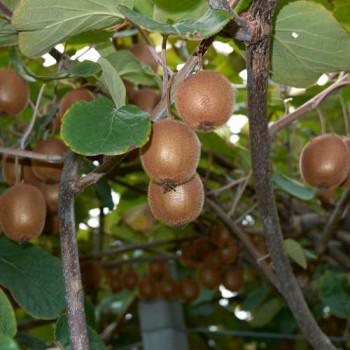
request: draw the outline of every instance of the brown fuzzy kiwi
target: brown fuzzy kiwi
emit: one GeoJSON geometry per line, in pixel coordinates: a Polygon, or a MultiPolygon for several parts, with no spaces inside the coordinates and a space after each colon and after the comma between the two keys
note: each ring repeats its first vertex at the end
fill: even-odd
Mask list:
{"type": "Polygon", "coordinates": [[[147,45],[143,44],[139,43],[141,44],[137,44],[133,45],[130,49],[130,52],[142,63],[147,65],[151,67],[153,71],[157,71],[158,65],[158,63],[154,58],[150,52],[149,47],[148,49],[147,45]]]}
{"type": "Polygon", "coordinates": [[[180,262],[182,266],[187,267],[185,268],[197,266],[199,262],[197,259],[195,252],[195,249],[193,244],[189,245],[187,245],[182,248],[182,253],[180,258],[180,262]]]}
{"type": "Polygon", "coordinates": [[[196,174],[190,181],[178,186],[173,190],[165,192],[162,186],[151,181],[148,190],[148,199],[153,215],[160,221],[169,226],[183,226],[196,219],[200,215],[204,202],[204,189],[200,177],[196,174]]]}
{"type": "Polygon", "coordinates": [[[42,193],[44,197],[47,207],[51,212],[55,212],[58,210],[59,194],[59,183],[53,184],[48,184],[43,182],[39,182],[37,186],[37,187],[42,193]]]}
{"type": "MultiPolygon", "coordinates": [[[[0,137],[0,147],[4,147],[5,146],[4,142],[0,137]]],[[[3,156],[3,154],[0,154],[0,162],[2,162],[3,156]]]]}
{"type": "Polygon", "coordinates": [[[147,266],[147,271],[149,275],[150,276],[154,278],[160,278],[164,276],[166,274],[167,270],[167,263],[164,261],[159,261],[157,262],[148,263],[147,266]]]}
{"type": "Polygon", "coordinates": [[[0,69],[0,113],[12,116],[17,115],[23,111],[26,107],[28,103],[29,97],[29,89],[28,84],[24,81],[20,75],[15,72],[8,69],[0,69]]]}
{"type": "Polygon", "coordinates": [[[98,289],[100,286],[101,281],[102,277],[102,272],[99,263],[97,259],[87,259],[89,260],[84,260],[80,262],[80,267],[82,279],[82,283],[85,291],[89,293],[94,291],[98,289]]]}
{"type": "Polygon", "coordinates": [[[206,255],[203,260],[203,265],[209,268],[214,269],[220,269],[222,265],[223,261],[222,263],[221,255],[219,250],[216,250],[206,255]]]}
{"type": "Polygon", "coordinates": [[[243,288],[244,284],[244,277],[242,269],[233,266],[229,266],[223,273],[223,277],[222,281],[225,288],[233,292],[237,292],[241,290],[243,288]]]}
{"type": "Polygon", "coordinates": [[[227,228],[223,225],[222,225],[214,227],[211,231],[211,239],[214,244],[218,247],[221,248],[225,247],[233,242],[234,242],[234,240],[227,228]]]}
{"type": "MultiPolygon", "coordinates": [[[[35,178],[32,171],[30,159],[18,157],[19,176],[19,180],[24,180],[25,183],[29,184],[36,185],[38,181],[35,178]]],[[[2,170],[3,176],[5,180],[8,184],[16,184],[16,176],[15,157],[8,155],[4,155],[2,163],[2,170]]]]}
{"type": "Polygon", "coordinates": [[[120,266],[107,266],[109,267],[104,267],[104,273],[108,280],[111,291],[116,294],[123,290],[123,286],[121,281],[122,269],[120,266]]]}
{"type": "Polygon", "coordinates": [[[190,277],[185,278],[179,282],[179,295],[182,301],[186,303],[190,303],[194,301],[198,298],[200,292],[200,288],[196,280],[190,277]]]}
{"type": "Polygon", "coordinates": [[[223,264],[229,264],[235,261],[237,261],[236,260],[238,256],[238,248],[235,242],[234,242],[229,245],[223,248],[220,248],[219,251],[220,257],[223,264]]]}
{"type": "Polygon", "coordinates": [[[209,254],[215,251],[215,245],[211,242],[210,238],[206,236],[207,237],[201,237],[195,240],[194,244],[195,254],[198,260],[201,261],[209,254]]]}
{"type": "Polygon", "coordinates": [[[45,225],[43,230],[43,234],[51,235],[55,235],[59,233],[59,224],[58,215],[57,213],[53,214],[48,212],[46,218],[45,225]]]}
{"type": "Polygon", "coordinates": [[[132,103],[132,100],[136,92],[135,92],[134,88],[134,84],[126,80],[123,80],[124,86],[125,86],[126,94],[127,98],[129,103],[132,103]]]}
{"type": "Polygon", "coordinates": [[[169,299],[173,299],[177,297],[178,293],[178,285],[176,281],[172,278],[168,276],[164,276],[159,282],[158,290],[159,288],[159,294],[165,298],[169,299]]]}
{"type": "Polygon", "coordinates": [[[171,119],[163,119],[153,125],[152,133],[149,141],[141,150],[141,159],[142,165],[145,171],[151,178],[153,182],[163,185],[165,190],[174,188],[174,186],[179,185],[186,182],[194,176],[199,161],[200,153],[200,143],[197,136],[188,126],[181,122],[171,119]]]}
{"type": "Polygon", "coordinates": [[[213,269],[210,268],[205,266],[201,266],[198,270],[198,280],[201,285],[208,288],[215,288],[219,286],[222,278],[221,273],[219,270],[213,269]]]}
{"type": "MultiPolygon", "coordinates": [[[[34,174],[39,180],[44,181],[48,183],[55,183],[59,182],[61,175],[63,166],[62,164],[45,162],[38,160],[32,160],[32,167],[34,174]]],[[[34,150],[35,152],[42,153],[48,155],[61,155],[69,150],[68,149],[67,146],[61,141],[53,138],[49,138],[49,139],[41,141],[37,144],[34,150]]]]}
{"type": "Polygon", "coordinates": [[[40,191],[32,185],[27,185],[22,183],[13,186],[6,190],[0,197],[0,211],[1,221],[5,235],[11,239],[16,241],[23,242],[38,236],[42,233],[44,227],[46,215],[46,206],[45,201],[40,191]]]}
{"type": "Polygon", "coordinates": [[[299,165],[301,174],[305,182],[314,187],[324,190],[338,186],[345,180],[349,173],[350,165],[350,156],[349,151],[346,145],[343,141],[341,137],[335,134],[323,134],[312,139],[303,149],[300,157],[300,161],[299,165]]]}
{"type": "Polygon", "coordinates": [[[155,299],[158,295],[157,287],[156,283],[153,278],[147,277],[143,277],[139,282],[138,286],[138,290],[139,298],[143,300],[148,301],[155,299]]]}
{"type": "MultiPolygon", "coordinates": [[[[345,180],[341,185],[342,187],[346,189],[350,189],[350,174],[348,174],[345,180]]],[[[350,137],[346,137],[348,138],[344,138],[343,141],[347,147],[349,151],[349,155],[350,153],[350,137]]]]}
{"type": "Polygon", "coordinates": [[[158,91],[152,88],[146,87],[139,89],[135,94],[134,94],[132,99],[132,103],[136,105],[141,109],[146,112],[151,113],[158,103],[160,99],[160,96],[158,91]]]}
{"type": "Polygon", "coordinates": [[[234,104],[234,91],[229,81],[220,73],[212,71],[199,71],[198,73],[187,78],[177,86],[175,93],[176,108],[182,119],[194,130],[204,132],[213,130],[225,124],[232,115],[234,104]]]}
{"type": "Polygon", "coordinates": [[[122,273],[121,280],[122,284],[124,288],[129,290],[133,290],[137,287],[139,280],[138,274],[132,269],[127,269],[122,273]]]}
{"type": "Polygon", "coordinates": [[[59,130],[61,126],[62,119],[68,108],[72,106],[75,103],[81,101],[85,101],[89,102],[95,98],[94,94],[92,92],[85,88],[78,88],[73,90],[66,93],[62,98],[60,102],[59,109],[59,110],[56,117],[56,126],[59,130]]]}

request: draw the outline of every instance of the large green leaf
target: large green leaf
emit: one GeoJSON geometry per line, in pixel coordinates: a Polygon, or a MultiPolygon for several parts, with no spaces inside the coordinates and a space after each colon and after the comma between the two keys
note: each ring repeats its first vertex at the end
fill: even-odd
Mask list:
{"type": "Polygon", "coordinates": [[[45,319],[52,319],[56,318],[64,306],[64,301],[62,267],[59,260],[38,247],[31,244],[18,245],[4,237],[0,237],[0,284],[7,288],[11,293],[16,302],[27,312],[34,317],[45,319]]]}
{"type": "Polygon", "coordinates": [[[173,24],[161,23],[156,21],[151,18],[136,12],[125,6],[120,6],[120,9],[124,16],[132,22],[151,32],[156,32],[164,34],[168,34],[179,35],[188,38],[198,39],[199,40],[208,37],[217,33],[228,23],[232,16],[228,12],[221,10],[215,10],[209,9],[199,20],[183,20],[173,24]]]}
{"type": "Polygon", "coordinates": [[[55,45],[68,38],[85,31],[109,27],[120,21],[122,16],[118,8],[120,4],[133,7],[133,0],[62,0],[58,1],[54,0],[22,0],[14,12],[12,20],[13,25],[20,31],[19,38],[19,46],[22,52],[28,56],[38,56],[43,54],[55,45]]]}
{"type": "Polygon", "coordinates": [[[10,20],[5,17],[1,16],[0,17],[0,47],[2,46],[6,46],[13,45],[17,43],[18,36],[17,35],[17,30],[11,25],[10,20]]]}
{"type": "Polygon", "coordinates": [[[16,335],[17,331],[17,326],[14,311],[10,302],[5,294],[1,288],[0,291],[0,335],[7,335],[12,337],[16,335]]]}
{"type": "MultiPolygon", "coordinates": [[[[69,332],[67,314],[63,314],[58,320],[55,326],[55,339],[61,343],[65,350],[71,350],[70,343],[69,332]]],[[[87,326],[89,342],[90,344],[90,349],[97,350],[105,350],[107,349],[98,333],[89,326],[87,326]]]]}
{"type": "Polygon", "coordinates": [[[11,337],[3,335],[0,335],[0,350],[20,350],[20,349],[16,343],[11,337]]]}
{"type": "Polygon", "coordinates": [[[339,275],[332,271],[328,271],[325,275],[321,280],[320,287],[320,297],[324,304],[330,307],[331,311],[335,316],[343,318],[348,318],[350,314],[350,295],[347,291],[347,278],[339,275]]]}
{"type": "Polygon", "coordinates": [[[126,99],[126,90],[124,84],[115,68],[113,66],[109,61],[102,57],[100,57],[98,61],[102,69],[102,75],[100,79],[111,95],[116,107],[119,108],[125,105],[126,99]]]}
{"type": "Polygon", "coordinates": [[[140,147],[146,143],[149,137],[151,128],[150,117],[148,113],[144,112],[136,106],[132,105],[127,105],[118,109],[114,108],[113,102],[106,98],[98,98],[88,103],[84,102],[79,102],[73,105],[66,113],[63,119],[61,131],[61,135],[65,143],[74,151],[80,154],[87,155],[96,155],[101,154],[114,155],[126,153],[132,147],[140,147]]]}
{"type": "Polygon", "coordinates": [[[280,300],[282,299],[276,298],[272,298],[266,302],[262,305],[254,312],[252,321],[250,322],[250,326],[258,328],[263,327],[269,324],[279,312],[282,309],[283,305],[283,301],[280,300]]]}
{"type": "Polygon", "coordinates": [[[272,77],[274,81],[283,84],[298,87],[307,87],[315,83],[320,76],[325,73],[350,70],[350,39],[349,35],[336,20],[330,12],[320,5],[309,1],[296,1],[288,4],[281,9],[277,16],[275,26],[275,31],[273,36],[272,53],[272,77]]]}

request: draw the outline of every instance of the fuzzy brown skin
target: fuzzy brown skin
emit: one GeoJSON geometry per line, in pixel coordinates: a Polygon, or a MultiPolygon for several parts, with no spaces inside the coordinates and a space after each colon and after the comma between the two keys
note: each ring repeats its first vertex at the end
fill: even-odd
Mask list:
{"type": "Polygon", "coordinates": [[[141,160],[143,168],[150,177],[152,181],[163,185],[165,190],[171,190],[177,185],[183,184],[193,177],[196,171],[198,165],[200,154],[200,143],[198,138],[194,132],[184,123],[171,119],[164,119],[154,124],[149,142],[141,149],[141,160]]]}
{"type": "Polygon", "coordinates": [[[28,103],[29,97],[29,88],[27,84],[20,75],[15,72],[8,69],[0,69],[0,112],[10,116],[14,116],[20,114],[26,107],[28,103]]]}
{"type": "Polygon", "coordinates": [[[23,242],[38,236],[42,233],[45,224],[46,214],[46,206],[45,201],[40,191],[32,185],[18,184],[6,190],[0,197],[0,212],[2,227],[5,235],[11,239],[19,242],[23,242]]]}
{"type": "Polygon", "coordinates": [[[159,294],[165,298],[169,299],[173,299],[177,297],[178,293],[178,288],[179,288],[177,283],[173,278],[166,276],[167,277],[163,277],[159,283],[159,288],[158,286],[159,292],[159,294]]]}
{"type": "Polygon", "coordinates": [[[47,184],[43,182],[39,182],[37,186],[37,187],[41,192],[43,195],[48,209],[53,212],[58,210],[59,192],[59,184],[47,184]]]}
{"type": "Polygon", "coordinates": [[[147,265],[147,269],[148,275],[154,278],[160,278],[164,276],[166,274],[167,270],[167,263],[164,261],[157,261],[159,262],[155,262],[149,263],[147,265]]]}
{"type": "MultiPolygon", "coordinates": [[[[7,183],[12,185],[16,183],[15,161],[15,157],[8,155],[4,155],[2,162],[2,173],[4,178],[7,183]]],[[[37,181],[34,176],[31,167],[31,161],[28,159],[26,159],[19,157],[18,158],[19,174],[20,180],[24,180],[25,183],[35,185],[37,181]]]]}
{"type": "Polygon", "coordinates": [[[339,186],[346,178],[349,174],[350,162],[350,152],[340,136],[333,134],[323,134],[312,139],[303,149],[300,158],[300,171],[305,182],[314,187],[325,190],[339,186]]]}
{"type": "Polygon", "coordinates": [[[154,58],[150,52],[146,44],[136,44],[130,48],[130,52],[142,63],[151,67],[153,71],[157,72],[158,65],[157,61],[154,58]]]}
{"type": "Polygon", "coordinates": [[[129,290],[133,290],[137,287],[139,280],[138,274],[133,270],[132,269],[128,269],[123,272],[121,277],[121,281],[124,288],[129,290]]]}
{"type": "Polygon", "coordinates": [[[139,282],[138,286],[138,290],[139,298],[143,300],[148,301],[157,298],[158,294],[156,283],[152,278],[148,277],[143,277],[139,282]]]}
{"type": "Polygon", "coordinates": [[[242,270],[236,267],[232,266],[230,266],[224,271],[223,275],[223,279],[222,281],[225,288],[233,292],[237,292],[241,290],[243,288],[244,284],[244,276],[242,270]]]}
{"type": "MultiPolygon", "coordinates": [[[[32,169],[35,175],[39,180],[48,182],[49,183],[58,183],[60,179],[62,171],[63,165],[59,164],[49,163],[37,160],[32,160],[32,169]]],[[[46,140],[40,141],[34,149],[35,152],[41,153],[49,155],[61,155],[69,150],[67,147],[62,141],[52,138],[46,140]]]]}
{"type": "Polygon", "coordinates": [[[79,88],[68,92],[63,96],[59,106],[59,110],[56,117],[56,126],[59,130],[60,129],[62,120],[63,117],[68,108],[72,106],[75,103],[81,101],[86,101],[88,102],[94,99],[95,97],[93,93],[87,89],[83,88],[79,88]]]}
{"type": "Polygon", "coordinates": [[[205,266],[201,266],[198,271],[198,280],[201,285],[205,287],[213,289],[219,286],[221,282],[222,277],[221,276],[221,272],[218,270],[212,269],[205,266]]]}
{"type": "Polygon", "coordinates": [[[233,243],[223,248],[220,248],[219,251],[221,260],[223,264],[229,264],[235,261],[237,261],[236,260],[238,256],[238,248],[234,241],[233,243]]]}
{"type": "Polygon", "coordinates": [[[186,303],[190,303],[194,301],[198,298],[200,292],[200,288],[196,280],[190,277],[187,277],[179,282],[179,295],[182,301],[186,303]]]}
{"type": "Polygon", "coordinates": [[[230,83],[222,74],[211,71],[201,71],[196,74],[189,77],[179,84],[175,92],[176,107],[182,119],[194,130],[202,132],[211,131],[225,124],[232,115],[234,104],[234,91],[230,83]]]}
{"type": "Polygon", "coordinates": [[[196,219],[200,215],[204,202],[204,192],[203,185],[199,176],[196,174],[191,180],[184,184],[176,187],[173,191],[165,192],[161,186],[151,181],[148,190],[148,199],[153,215],[160,221],[169,226],[183,226],[196,219]]]}
{"type": "Polygon", "coordinates": [[[220,269],[223,263],[221,257],[220,251],[219,250],[215,250],[217,251],[214,251],[205,256],[205,257],[203,261],[203,265],[209,268],[214,269],[220,269]]]}
{"type": "Polygon", "coordinates": [[[132,103],[136,105],[141,109],[146,112],[151,113],[160,100],[160,96],[158,91],[152,88],[146,87],[142,88],[135,93],[134,94],[131,100],[132,103]]]}
{"type": "MultiPolygon", "coordinates": [[[[342,184],[341,186],[346,189],[350,189],[350,175],[349,173],[345,180],[342,184]]],[[[349,156],[350,154],[350,138],[348,137],[344,139],[343,140],[343,141],[349,150],[349,156]]],[[[334,196],[333,197],[334,199],[334,196]]]]}
{"type": "Polygon", "coordinates": [[[221,248],[225,247],[233,242],[234,242],[234,240],[226,227],[227,226],[221,225],[213,228],[210,236],[212,241],[217,247],[221,248]]]}

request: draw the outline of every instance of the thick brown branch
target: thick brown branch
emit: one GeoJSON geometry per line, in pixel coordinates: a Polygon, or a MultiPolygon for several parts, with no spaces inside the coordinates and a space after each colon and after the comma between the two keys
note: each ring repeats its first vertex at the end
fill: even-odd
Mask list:
{"type": "Polygon", "coordinates": [[[111,261],[102,263],[101,264],[102,267],[110,267],[119,266],[127,264],[133,264],[142,263],[155,262],[173,260],[177,260],[181,257],[174,254],[172,255],[162,255],[154,257],[146,258],[133,258],[122,260],[111,261]]]}
{"type": "Polygon", "coordinates": [[[76,192],[74,189],[73,183],[78,171],[81,157],[71,152],[69,152],[65,160],[62,176],[60,184],[59,207],[59,226],[61,246],[61,256],[63,268],[66,306],[68,318],[70,337],[70,345],[72,350],[90,350],[89,344],[84,307],[84,298],[79,263],[78,246],[76,236],[75,222],[74,199],[76,192]]]}
{"type": "Polygon", "coordinates": [[[316,350],[335,350],[335,348],[318,326],[307,305],[293,273],[290,262],[284,250],[283,239],[278,217],[271,178],[270,151],[270,137],[268,128],[267,99],[270,51],[270,47],[272,24],[272,18],[277,0],[267,0],[263,2],[255,0],[250,11],[251,18],[259,23],[260,32],[256,42],[248,46],[247,53],[248,88],[248,102],[252,166],[258,202],[265,235],[270,253],[280,285],[280,290],[304,335],[316,350]]]}

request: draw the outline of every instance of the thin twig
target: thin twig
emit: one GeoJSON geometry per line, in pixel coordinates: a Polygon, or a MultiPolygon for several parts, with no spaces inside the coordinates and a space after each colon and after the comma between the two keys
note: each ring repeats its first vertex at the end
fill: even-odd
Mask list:
{"type": "Polygon", "coordinates": [[[155,262],[171,260],[176,260],[180,259],[180,256],[174,255],[159,255],[161,256],[146,258],[131,258],[123,260],[119,260],[106,262],[101,263],[102,268],[103,267],[111,267],[123,265],[128,264],[135,264],[142,263],[155,262]]]}
{"type": "Polygon", "coordinates": [[[228,216],[231,217],[234,215],[241,198],[242,197],[247,186],[249,182],[252,175],[252,172],[250,171],[246,178],[244,182],[240,184],[236,192],[236,194],[232,204],[231,208],[228,213],[228,216]]]}
{"type": "Polygon", "coordinates": [[[166,56],[166,48],[168,35],[163,35],[162,45],[161,58],[163,73],[163,82],[162,99],[164,99],[166,97],[168,85],[168,74],[166,56]]]}
{"type": "Polygon", "coordinates": [[[40,153],[25,150],[21,149],[15,148],[0,147],[0,154],[4,154],[26,158],[44,161],[50,163],[63,163],[64,159],[64,155],[47,155],[40,153]]]}
{"type": "Polygon", "coordinates": [[[245,181],[247,177],[248,176],[244,176],[227,184],[219,188],[215,189],[212,190],[207,192],[207,195],[216,195],[233,187],[234,187],[239,184],[245,181]]]}
{"type": "Polygon", "coordinates": [[[324,116],[322,111],[320,107],[318,106],[315,108],[318,114],[320,120],[321,128],[321,133],[324,134],[327,132],[326,129],[326,124],[324,116]]]}
{"type": "Polygon", "coordinates": [[[345,132],[346,135],[349,135],[350,130],[349,123],[349,116],[343,96],[341,91],[340,89],[338,93],[342,109],[343,116],[344,120],[345,132]]]}

